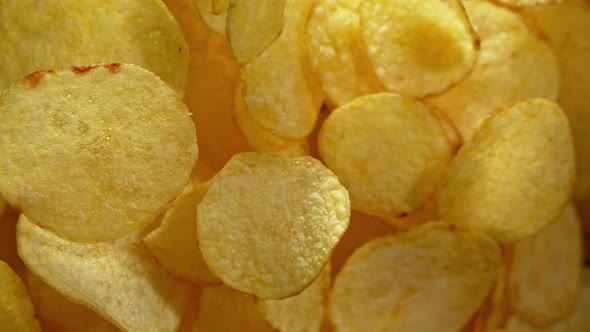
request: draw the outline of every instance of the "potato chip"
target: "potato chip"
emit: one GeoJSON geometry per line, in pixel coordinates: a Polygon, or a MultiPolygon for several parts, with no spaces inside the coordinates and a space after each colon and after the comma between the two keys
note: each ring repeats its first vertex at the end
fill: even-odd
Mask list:
{"type": "Polygon", "coordinates": [[[412,229],[407,232],[381,237],[369,242],[354,252],[336,278],[330,297],[330,317],[337,331],[408,331],[435,332],[457,331],[464,325],[483,302],[498,274],[501,262],[499,248],[491,239],[480,233],[458,229],[443,222],[432,222],[412,229]]]}
{"type": "Polygon", "coordinates": [[[32,223],[22,214],[17,225],[17,237],[19,252],[28,268],[45,282],[72,301],[85,305],[123,330],[140,331],[174,331],[178,326],[188,300],[192,295],[188,285],[176,279],[161,269],[142,244],[141,239],[145,234],[137,232],[129,236],[115,241],[90,244],[72,242],[62,239],[32,223]]]}
{"type": "Polygon", "coordinates": [[[305,138],[313,129],[319,111],[323,101],[323,95],[319,86],[315,81],[309,68],[305,46],[305,31],[306,19],[314,0],[288,0],[285,5],[285,23],[283,32],[277,40],[257,58],[243,66],[240,71],[242,92],[247,112],[251,118],[267,130],[280,137],[293,140],[305,138]]]}
{"type": "Polygon", "coordinates": [[[205,25],[213,32],[220,34],[225,36],[227,13],[218,13],[214,12],[215,7],[215,0],[194,0],[196,6],[198,10],[200,17],[205,25]]]}
{"type": "Polygon", "coordinates": [[[195,129],[186,108],[177,94],[152,73],[134,65],[109,64],[33,73],[16,82],[0,96],[0,152],[4,161],[0,170],[0,190],[8,202],[25,213],[33,221],[62,237],[75,241],[96,242],[121,237],[148,224],[180,193],[188,181],[197,157],[195,129]]]}
{"type": "Polygon", "coordinates": [[[457,225],[483,231],[500,242],[513,242],[529,237],[556,220],[561,213],[571,194],[575,174],[573,145],[567,119],[558,105],[541,99],[531,99],[498,110],[491,115],[470,143],[464,145],[452,162],[444,184],[436,196],[441,218],[457,225]]]}
{"type": "Polygon", "coordinates": [[[428,106],[418,101],[393,93],[381,93],[358,98],[335,110],[325,121],[320,132],[318,144],[320,153],[325,163],[337,175],[349,192],[353,209],[369,214],[384,217],[395,217],[408,214],[420,208],[434,192],[442,179],[452,155],[452,147],[439,120],[428,106]]]}
{"type": "Polygon", "coordinates": [[[226,33],[234,57],[238,63],[247,63],[260,55],[278,38],[282,31],[284,24],[284,14],[285,0],[229,0],[229,5],[227,13],[226,29],[226,33]]]}
{"type": "Polygon", "coordinates": [[[481,38],[481,50],[473,71],[461,82],[440,95],[429,98],[426,101],[441,109],[451,120],[465,142],[469,142],[480,126],[493,110],[511,103],[518,102],[528,98],[540,97],[555,101],[559,88],[559,70],[555,56],[547,44],[528,27],[517,13],[485,1],[466,1],[465,6],[472,22],[481,38]]]}
{"type": "Polygon", "coordinates": [[[543,229],[538,233],[515,244],[514,249],[514,263],[509,278],[509,290],[513,311],[523,319],[536,326],[548,326],[569,315],[575,308],[581,285],[581,280],[583,259],[581,226],[574,207],[570,203],[556,222],[543,229]]]}
{"type": "Polygon", "coordinates": [[[501,3],[509,6],[516,7],[526,7],[545,6],[557,4],[563,1],[564,0],[495,0],[501,3]]]}
{"type": "Polygon", "coordinates": [[[366,95],[385,91],[374,72],[365,51],[360,33],[360,19],[358,11],[360,0],[317,0],[310,13],[306,28],[306,38],[307,50],[312,70],[326,95],[327,102],[332,109],[341,106],[358,97],[366,95]]]}
{"type": "Polygon", "coordinates": [[[81,0],[63,0],[58,2],[30,0],[2,1],[0,5],[0,48],[3,52],[0,56],[0,91],[8,87],[9,83],[34,71],[61,68],[72,66],[86,66],[101,63],[129,63],[136,64],[153,72],[180,94],[184,94],[187,80],[188,59],[188,48],[182,32],[176,21],[161,1],[157,0],[105,1],[81,0]]]}
{"type": "Polygon", "coordinates": [[[227,12],[229,5],[229,0],[212,0],[212,10],[213,14],[218,15],[222,14],[227,12]]]}
{"type": "Polygon", "coordinates": [[[17,331],[21,332],[34,331],[41,331],[39,323],[35,317],[35,311],[32,303],[26,288],[18,276],[4,261],[0,261],[0,330],[5,331],[17,331]]]}
{"type": "Polygon", "coordinates": [[[268,299],[281,299],[299,293],[315,279],[329,260],[329,256],[348,226],[350,211],[348,194],[335,175],[318,161],[310,157],[287,158],[257,153],[236,154],[216,176],[211,186],[198,208],[197,232],[203,255],[208,266],[214,274],[230,287],[268,299]]]}
{"type": "Polygon", "coordinates": [[[437,0],[423,0],[418,3],[401,0],[366,0],[360,2],[359,10],[360,18],[360,29],[370,62],[379,80],[387,90],[414,97],[421,97],[442,92],[463,79],[471,71],[477,56],[477,42],[462,12],[450,2],[437,0]]]}
{"type": "Polygon", "coordinates": [[[36,315],[44,332],[52,331],[69,332],[77,332],[81,331],[96,332],[115,332],[120,330],[112,324],[85,306],[71,302],[59,293],[46,284],[32,273],[28,271],[24,281],[30,293],[32,302],[35,308],[36,315]]]}
{"type": "Polygon", "coordinates": [[[204,261],[197,241],[196,224],[196,209],[208,188],[208,184],[190,184],[165,213],[159,226],[148,234],[143,241],[149,251],[166,270],[175,276],[191,283],[218,283],[219,279],[210,272],[204,261]]]}

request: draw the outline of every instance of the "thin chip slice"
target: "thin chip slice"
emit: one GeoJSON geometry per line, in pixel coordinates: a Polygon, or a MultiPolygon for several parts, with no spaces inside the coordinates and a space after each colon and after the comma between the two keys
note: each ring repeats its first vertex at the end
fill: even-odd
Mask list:
{"type": "Polygon", "coordinates": [[[184,94],[188,70],[188,48],[181,29],[164,4],[158,0],[128,0],[104,1],[82,0],[40,1],[36,0],[0,1],[0,51],[0,91],[8,87],[9,83],[35,71],[76,66],[86,66],[101,63],[130,63],[139,65],[153,72],[180,94],[184,94]]]}
{"type": "Polygon", "coordinates": [[[477,41],[462,11],[451,2],[438,0],[423,0],[419,2],[411,2],[404,0],[366,0],[360,2],[359,9],[362,35],[369,59],[380,82],[390,91],[414,97],[421,97],[442,92],[463,79],[473,68],[477,55],[477,41]]]}
{"type": "Polygon", "coordinates": [[[197,241],[196,224],[196,213],[197,207],[208,189],[208,184],[189,184],[189,185],[162,217],[161,225],[149,233],[143,241],[149,251],[166,270],[175,276],[192,283],[218,283],[219,279],[210,272],[204,261],[197,241]]]}
{"type": "Polygon", "coordinates": [[[576,306],[581,284],[583,258],[582,237],[581,225],[576,213],[574,206],[569,204],[556,222],[531,237],[519,242],[514,245],[514,260],[509,279],[509,289],[512,307],[515,313],[523,319],[536,326],[548,326],[568,316],[576,306]]]}
{"type": "Polygon", "coordinates": [[[437,202],[442,219],[463,227],[480,230],[501,242],[513,242],[529,237],[556,220],[567,203],[572,190],[575,173],[573,143],[567,119],[558,105],[542,99],[531,99],[498,110],[486,121],[470,143],[464,145],[453,160],[443,186],[437,195],[437,202]]]}
{"type": "Polygon", "coordinates": [[[25,286],[18,276],[4,261],[0,261],[0,331],[16,331],[23,332],[36,331],[40,332],[41,330],[39,323],[35,317],[35,310],[25,286]]]}
{"type": "Polygon", "coordinates": [[[215,0],[194,0],[196,6],[199,13],[201,19],[210,30],[218,34],[225,35],[227,16],[227,12],[219,13],[215,12],[215,0]]]}
{"type": "Polygon", "coordinates": [[[501,264],[499,247],[492,240],[483,234],[459,229],[443,222],[432,222],[412,229],[407,232],[378,238],[369,242],[354,252],[336,278],[330,298],[330,317],[337,331],[401,331],[446,332],[457,331],[464,325],[483,302],[497,276],[501,264]]]}
{"type": "Polygon", "coordinates": [[[299,293],[319,275],[329,259],[331,253],[348,226],[350,214],[348,194],[335,175],[320,162],[310,157],[287,158],[257,153],[242,153],[234,156],[215,178],[211,186],[198,208],[198,218],[197,231],[202,253],[210,270],[228,286],[267,299],[282,299],[299,293]]]}
{"type": "Polygon", "coordinates": [[[473,71],[462,81],[442,94],[427,99],[427,101],[440,109],[448,116],[459,132],[465,142],[470,141],[475,133],[488,116],[497,108],[529,98],[545,98],[551,100],[556,100],[559,88],[559,70],[556,58],[548,45],[527,26],[520,15],[515,12],[486,1],[474,1],[464,2],[469,17],[481,38],[481,50],[473,71]]]}
{"type": "Polygon", "coordinates": [[[234,57],[238,63],[247,63],[260,55],[278,38],[282,31],[284,24],[284,16],[285,0],[229,0],[229,7],[227,12],[226,33],[234,57]]]}
{"type": "Polygon", "coordinates": [[[313,77],[307,61],[307,53],[305,47],[305,31],[306,19],[314,0],[296,0],[285,2],[285,23],[283,32],[277,40],[257,58],[243,66],[240,71],[242,91],[247,113],[258,123],[267,130],[280,137],[293,140],[305,138],[313,129],[323,101],[323,94],[319,86],[313,77]]]}
{"type": "Polygon", "coordinates": [[[19,209],[34,221],[62,237],[75,241],[97,242],[121,237],[148,224],[178,196],[188,181],[197,156],[196,133],[189,113],[177,94],[154,74],[134,65],[109,64],[33,73],[14,83],[0,97],[0,151],[3,161],[0,171],[0,191],[9,203],[19,209]]]}
{"type": "Polygon", "coordinates": [[[337,175],[349,192],[353,209],[369,214],[389,218],[408,214],[423,206],[429,197],[434,193],[441,181],[452,156],[452,147],[438,118],[428,106],[418,101],[393,93],[381,93],[358,98],[335,110],[324,122],[318,140],[319,152],[327,166],[337,175]]]}
{"type": "Polygon", "coordinates": [[[62,239],[32,223],[22,214],[17,225],[17,237],[19,253],[30,270],[53,288],[72,301],[85,305],[123,330],[140,331],[154,330],[163,331],[176,331],[189,299],[192,295],[188,285],[176,279],[161,269],[140,241],[145,234],[138,232],[119,240],[94,244],[87,244],[72,242],[62,239]]]}

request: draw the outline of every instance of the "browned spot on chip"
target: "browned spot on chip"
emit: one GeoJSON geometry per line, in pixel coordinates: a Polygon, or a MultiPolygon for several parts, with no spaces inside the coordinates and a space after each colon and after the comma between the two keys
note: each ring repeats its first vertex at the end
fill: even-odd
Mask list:
{"type": "Polygon", "coordinates": [[[42,78],[45,76],[46,72],[44,71],[36,71],[26,76],[25,79],[31,86],[33,88],[37,87],[39,84],[42,78]]]}
{"type": "Polygon", "coordinates": [[[120,72],[121,68],[120,69],[121,65],[120,63],[113,63],[103,66],[107,69],[108,69],[111,74],[114,74],[120,72]]]}
{"type": "Polygon", "coordinates": [[[76,74],[81,75],[88,73],[91,70],[97,67],[95,66],[75,66],[70,69],[76,74]]]}

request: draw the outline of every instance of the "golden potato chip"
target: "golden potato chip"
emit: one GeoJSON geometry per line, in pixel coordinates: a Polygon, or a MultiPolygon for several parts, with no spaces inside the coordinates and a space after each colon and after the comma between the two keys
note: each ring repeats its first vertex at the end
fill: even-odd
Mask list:
{"type": "Polygon", "coordinates": [[[335,175],[318,161],[310,157],[287,158],[257,153],[236,154],[216,176],[210,188],[198,207],[197,231],[202,253],[208,266],[214,274],[230,287],[268,299],[281,299],[299,293],[317,277],[328,261],[331,253],[348,226],[350,211],[348,194],[335,175]]]}
{"type": "Polygon", "coordinates": [[[208,189],[208,184],[190,184],[165,213],[159,226],[142,239],[149,251],[166,270],[175,276],[191,283],[216,283],[220,281],[208,269],[204,261],[197,241],[196,224],[196,213],[197,207],[208,189]]]}
{"type": "Polygon", "coordinates": [[[238,63],[247,63],[260,55],[278,38],[282,31],[284,24],[284,14],[285,0],[229,0],[229,5],[227,13],[226,30],[226,34],[234,57],[238,63]]]}
{"type": "Polygon", "coordinates": [[[161,1],[147,0],[113,1],[74,0],[51,1],[22,0],[18,1],[1,1],[0,6],[0,15],[3,23],[0,27],[0,49],[3,53],[0,59],[0,91],[8,87],[9,83],[34,71],[61,68],[72,66],[86,66],[101,63],[129,63],[136,64],[153,72],[180,94],[184,94],[187,80],[188,59],[188,48],[182,32],[176,21],[161,1]]]}
{"type": "Polygon", "coordinates": [[[69,332],[89,331],[90,332],[115,332],[120,330],[112,324],[85,306],[71,302],[59,293],[46,284],[32,273],[27,271],[25,282],[31,296],[32,302],[35,308],[36,315],[44,332],[52,331],[69,332]]]}
{"type": "Polygon", "coordinates": [[[194,0],[196,6],[198,10],[200,17],[205,25],[213,32],[218,34],[225,35],[227,15],[225,12],[221,13],[221,12],[218,13],[213,10],[219,7],[215,7],[215,0],[194,0]]]}
{"type": "Polygon", "coordinates": [[[498,110],[491,115],[476,134],[471,142],[463,146],[454,159],[441,189],[437,195],[437,205],[442,219],[457,225],[483,231],[500,242],[513,242],[529,237],[556,220],[561,213],[571,194],[575,174],[573,145],[567,119],[558,105],[541,99],[531,99],[498,110]]]}
{"type": "Polygon", "coordinates": [[[19,253],[28,268],[45,282],[71,301],[85,305],[123,330],[140,331],[175,331],[179,324],[189,298],[192,296],[188,285],[176,279],[161,269],[142,244],[141,239],[145,234],[137,232],[129,236],[115,241],[90,244],[72,242],[62,239],[32,223],[22,214],[17,225],[17,237],[19,253]]]}
{"type": "Polygon", "coordinates": [[[451,86],[461,81],[471,70],[477,57],[477,44],[467,20],[463,18],[463,13],[452,2],[437,0],[423,0],[418,3],[401,0],[365,0],[360,2],[359,10],[360,18],[360,29],[370,62],[379,80],[388,90],[414,97],[421,97],[442,92],[451,86]]]}
{"type": "Polygon", "coordinates": [[[323,101],[323,95],[321,89],[315,81],[309,68],[305,46],[305,27],[307,17],[314,0],[288,0],[285,5],[285,23],[283,32],[277,40],[257,58],[243,66],[240,71],[242,92],[247,112],[253,120],[272,133],[280,137],[293,140],[305,138],[313,129],[323,101]]]}
{"type": "Polygon", "coordinates": [[[218,15],[222,14],[227,12],[229,5],[229,0],[212,0],[212,10],[213,14],[218,15]]]}
{"type": "Polygon", "coordinates": [[[306,28],[306,38],[307,50],[312,70],[326,95],[327,103],[333,108],[343,105],[355,98],[374,93],[385,91],[385,89],[378,80],[368,59],[360,33],[360,17],[358,11],[360,0],[317,0],[313,6],[309,16],[306,28]]]}
{"type": "Polygon", "coordinates": [[[34,331],[41,331],[39,323],[35,317],[35,310],[25,286],[18,276],[4,261],[0,261],[0,331],[17,331],[21,332],[34,331]]]}
{"type": "Polygon", "coordinates": [[[441,109],[451,120],[465,142],[469,142],[480,126],[493,110],[511,103],[537,97],[555,100],[559,89],[559,70],[555,56],[547,44],[528,27],[517,13],[485,1],[467,1],[465,4],[469,17],[481,38],[481,50],[473,70],[464,80],[440,95],[429,98],[426,101],[441,109]]]}
{"type": "Polygon", "coordinates": [[[323,124],[318,141],[319,152],[327,166],[332,169],[349,192],[353,209],[369,214],[385,217],[395,217],[408,214],[420,208],[434,192],[440,183],[452,156],[452,147],[439,120],[428,106],[418,101],[393,93],[379,93],[358,98],[332,112],[323,124]]]}
{"type": "Polygon", "coordinates": [[[581,226],[573,205],[569,204],[558,219],[553,223],[536,234],[519,242],[514,245],[514,261],[509,277],[509,289],[511,304],[514,312],[524,320],[536,326],[548,326],[569,315],[575,308],[580,290],[583,259],[581,226]]]}
{"type": "Polygon", "coordinates": [[[561,0],[495,0],[502,4],[514,7],[526,7],[545,6],[557,4],[563,1],[561,0]]]}
{"type": "Polygon", "coordinates": [[[33,73],[14,83],[0,97],[0,152],[4,161],[0,170],[0,190],[8,202],[19,209],[34,221],[62,237],[75,241],[88,242],[102,241],[123,236],[148,224],[179,194],[188,181],[197,157],[196,133],[190,115],[178,95],[154,74],[134,65],[110,64],[33,73]]]}
{"type": "Polygon", "coordinates": [[[500,268],[500,249],[490,238],[480,233],[458,229],[446,223],[432,222],[414,228],[407,232],[381,237],[371,241],[355,251],[335,279],[330,299],[329,311],[331,319],[337,331],[408,331],[435,332],[457,331],[466,323],[482,303],[490,290],[500,268]]]}

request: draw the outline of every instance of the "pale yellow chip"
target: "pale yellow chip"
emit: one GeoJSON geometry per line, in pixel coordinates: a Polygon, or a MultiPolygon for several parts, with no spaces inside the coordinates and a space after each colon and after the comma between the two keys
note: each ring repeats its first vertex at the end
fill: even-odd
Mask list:
{"type": "Polygon", "coordinates": [[[332,169],[349,192],[353,209],[369,214],[385,217],[395,217],[408,214],[420,208],[434,192],[440,183],[452,156],[452,147],[441,124],[431,108],[416,100],[393,93],[380,93],[355,99],[337,109],[325,120],[319,135],[318,145],[320,154],[328,167],[332,169]]]}
{"type": "Polygon", "coordinates": [[[534,234],[557,219],[568,201],[572,190],[575,173],[573,143],[567,119],[558,105],[541,99],[531,99],[496,111],[486,121],[470,143],[464,145],[453,160],[443,186],[437,195],[437,202],[442,219],[457,225],[482,231],[501,242],[511,242],[521,240],[534,234]]]}
{"type": "Polygon", "coordinates": [[[360,17],[357,9],[362,0],[317,0],[313,6],[309,16],[306,28],[306,42],[309,59],[312,70],[326,95],[327,103],[333,108],[343,105],[355,98],[369,94],[381,92],[385,90],[377,78],[367,56],[360,33],[360,17]]]}
{"type": "Polygon", "coordinates": [[[365,0],[360,2],[359,10],[361,26],[360,30],[369,59],[378,79],[388,90],[409,96],[420,97],[442,92],[460,81],[471,71],[477,57],[477,42],[467,21],[463,16],[463,12],[451,2],[436,0],[422,0],[418,2],[411,2],[404,0],[365,0]]]}
{"type": "Polygon", "coordinates": [[[238,63],[248,63],[261,54],[277,39],[283,30],[284,22],[284,16],[285,0],[229,0],[229,5],[227,13],[226,29],[226,33],[234,57],[238,63]]]}
{"type": "Polygon", "coordinates": [[[0,6],[0,51],[0,92],[8,86],[10,82],[35,71],[75,66],[83,66],[112,62],[137,64],[153,72],[180,94],[184,94],[187,81],[188,67],[188,48],[181,29],[164,4],[158,0],[99,1],[87,0],[65,0],[57,1],[18,0],[20,1],[1,1],[0,6]]]}
{"type": "Polygon", "coordinates": [[[308,64],[307,53],[305,47],[305,27],[307,17],[314,0],[288,0],[285,5],[285,23],[283,32],[277,40],[257,58],[243,66],[240,71],[242,91],[247,113],[265,129],[282,138],[295,140],[305,138],[313,129],[323,101],[323,94],[319,86],[314,79],[308,64]]]}
{"type": "Polygon", "coordinates": [[[554,5],[562,2],[564,0],[495,0],[498,2],[502,4],[517,8],[524,7],[528,7],[545,6],[554,5]]]}
{"type": "Polygon", "coordinates": [[[35,72],[11,85],[0,97],[0,151],[3,161],[0,171],[0,191],[9,203],[19,209],[36,223],[67,239],[84,242],[96,242],[121,237],[148,224],[178,196],[188,181],[197,157],[196,133],[190,114],[178,95],[154,74],[134,65],[110,64],[43,72],[35,72]]]}
{"type": "Polygon", "coordinates": [[[25,286],[19,277],[5,262],[0,260],[0,331],[16,331],[23,332],[36,331],[40,332],[41,330],[39,323],[35,317],[35,311],[29,295],[25,286]]]}
{"type": "Polygon", "coordinates": [[[227,12],[217,12],[213,10],[218,9],[215,4],[216,0],[194,0],[195,5],[204,24],[212,31],[218,34],[225,35],[227,16],[227,12]]]}
{"type": "Polygon", "coordinates": [[[198,208],[197,232],[202,253],[210,270],[228,286],[262,298],[281,299],[299,293],[318,276],[328,261],[331,253],[348,226],[350,213],[348,194],[335,175],[320,162],[310,157],[287,158],[259,153],[244,153],[235,155],[214,179],[211,186],[198,208]]]}
{"type": "Polygon", "coordinates": [[[432,222],[412,229],[407,232],[378,238],[369,242],[354,252],[336,278],[330,297],[329,313],[336,330],[343,332],[352,331],[401,331],[446,332],[457,331],[466,324],[482,303],[491,288],[500,268],[500,250],[494,241],[482,234],[457,228],[443,222],[432,222]]]}
{"type": "Polygon", "coordinates": [[[470,141],[475,133],[488,116],[497,108],[529,98],[539,97],[555,101],[559,88],[559,70],[556,58],[548,45],[528,27],[517,13],[489,2],[472,0],[465,2],[468,15],[481,39],[481,50],[473,71],[461,82],[440,95],[428,98],[427,102],[431,103],[445,112],[457,129],[465,142],[470,141]]]}
{"type": "Polygon", "coordinates": [[[207,267],[202,256],[197,240],[196,225],[196,213],[197,207],[208,189],[208,184],[189,184],[163,216],[160,226],[149,233],[142,241],[149,251],[166,270],[175,276],[191,283],[218,283],[219,279],[212,274],[207,267]]]}
{"type": "Polygon", "coordinates": [[[72,242],[62,239],[32,223],[22,214],[17,225],[17,237],[19,252],[28,268],[45,282],[71,301],[85,305],[123,330],[134,331],[175,331],[179,324],[187,303],[192,294],[188,285],[176,279],[160,268],[142,244],[141,239],[145,234],[138,232],[119,240],[94,244],[87,244],[72,242]]]}
{"type": "Polygon", "coordinates": [[[556,222],[534,235],[519,242],[514,245],[514,260],[509,279],[509,288],[511,303],[514,312],[523,319],[536,326],[548,326],[568,316],[575,308],[580,290],[583,260],[582,237],[581,225],[573,205],[569,204],[556,222]]]}

